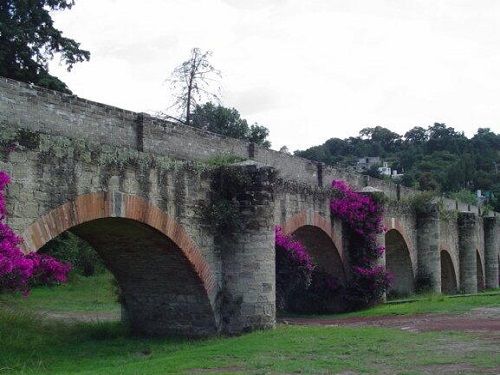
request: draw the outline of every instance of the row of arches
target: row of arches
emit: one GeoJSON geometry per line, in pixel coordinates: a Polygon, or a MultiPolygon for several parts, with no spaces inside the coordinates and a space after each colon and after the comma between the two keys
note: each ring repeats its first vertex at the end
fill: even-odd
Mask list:
{"type": "MultiPolygon", "coordinates": [[[[386,268],[394,277],[394,282],[389,294],[398,297],[410,295],[415,292],[416,282],[411,259],[408,247],[402,235],[397,230],[393,229],[387,232],[385,237],[386,251],[386,268]]],[[[454,294],[458,293],[458,280],[453,261],[449,252],[441,249],[440,254],[441,284],[441,292],[445,294],[454,294]]],[[[485,289],[485,282],[482,261],[479,253],[476,249],[477,287],[479,291],[485,289]]]]}
{"type": "MultiPolygon", "coordinates": [[[[203,335],[215,333],[219,324],[215,309],[213,273],[201,254],[184,230],[163,212],[141,198],[126,195],[121,201],[123,217],[113,217],[108,195],[102,194],[97,197],[80,197],[68,207],[59,207],[28,228],[24,235],[27,250],[35,251],[62,232],[70,230],[94,247],[119,284],[122,294],[122,301],[132,328],[136,333],[151,334],[190,334],[203,335]]],[[[290,234],[305,246],[319,269],[345,283],[347,278],[343,255],[334,236],[325,230],[325,225],[313,225],[305,224],[296,226],[290,234]]],[[[389,295],[398,296],[411,295],[415,290],[415,278],[414,269],[407,242],[399,230],[391,229],[385,234],[386,252],[386,267],[395,277],[389,295]]],[[[451,256],[445,249],[440,253],[442,292],[451,294],[457,292],[457,276],[451,256]]],[[[477,268],[478,290],[484,289],[484,278],[481,258],[477,252],[477,268]]]]}
{"type": "MultiPolygon", "coordinates": [[[[393,277],[392,287],[389,291],[389,297],[404,297],[413,294],[416,288],[415,274],[413,264],[407,243],[402,234],[397,229],[391,229],[385,235],[385,257],[386,267],[393,277]]],[[[294,237],[305,245],[317,265],[325,271],[332,274],[345,281],[346,277],[343,261],[335,244],[331,237],[320,228],[308,225],[304,225],[292,233],[294,237]]],[[[443,294],[458,294],[458,277],[450,253],[445,250],[440,250],[441,288],[443,294]]],[[[478,251],[476,251],[477,279],[477,290],[485,290],[485,283],[482,260],[478,251]]]]}
{"type": "Polygon", "coordinates": [[[69,231],[88,243],[97,253],[116,281],[120,292],[119,299],[122,306],[122,315],[134,334],[153,336],[175,335],[204,336],[216,333],[218,325],[214,311],[215,282],[213,272],[200,251],[182,226],[157,207],[140,197],[123,194],[94,193],[80,196],[75,200],[52,210],[27,228],[22,235],[26,252],[42,250],[60,235],[69,231]]]}

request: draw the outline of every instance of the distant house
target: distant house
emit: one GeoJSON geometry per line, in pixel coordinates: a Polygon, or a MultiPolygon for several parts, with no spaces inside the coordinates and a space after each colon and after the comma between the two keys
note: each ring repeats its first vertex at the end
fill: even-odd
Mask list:
{"type": "Polygon", "coordinates": [[[387,162],[383,162],[383,166],[378,168],[379,173],[383,176],[391,176],[391,168],[389,167],[387,162]]]}
{"type": "Polygon", "coordinates": [[[399,174],[397,170],[392,170],[389,166],[388,162],[382,162],[382,158],[378,157],[367,157],[359,158],[356,165],[356,170],[359,172],[364,172],[370,170],[371,167],[376,166],[383,165],[378,168],[378,172],[383,176],[387,176],[396,179],[402,178],[403,174],[399,174]]]}
{"type": "Polygon", "coordinates": [[[375,157],[365,157],[359,158],[357,163],[356,168],[359,171],[365,171],[369,170],[372,166],[379,165],[381,164],[381,160],[379,156],[375,157]]]}

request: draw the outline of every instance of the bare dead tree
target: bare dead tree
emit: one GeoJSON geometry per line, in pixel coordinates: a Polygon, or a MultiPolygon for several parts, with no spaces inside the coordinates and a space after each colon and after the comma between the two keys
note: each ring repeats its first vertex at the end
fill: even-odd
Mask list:
{"type": "MultiPolygon", "coordinates": [[[[184,62],[174,69],[169,80],[175,96],[174,104],[170,107],[176,107],[181,113],[179,120],[187,125],[191,124],[191,111],[199,104],[203,101],[212,101],[220,102],[220,82],[221,73],[211,65],[209,59],[212,55],[212,51],[203,51],[198,48],[193,48],[189,59],[184,62]]],[[[173,116],[166,116],[172,119],[177,119],[173,116]]]]}

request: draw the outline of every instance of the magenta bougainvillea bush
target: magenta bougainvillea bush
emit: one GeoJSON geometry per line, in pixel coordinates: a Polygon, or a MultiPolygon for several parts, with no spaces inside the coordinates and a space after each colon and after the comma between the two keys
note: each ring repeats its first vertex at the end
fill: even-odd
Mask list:
{"type": "Polygon", "coordinates": [[[315,266],[312,259],[304,245],[289,235],[285,235],[280,227],[276,226],[275,230],[276,246],[276,295],[277,309],[281,311],[306,312],[323,312],[328,311],[332,301],[332,297],[338,296],[341,286],[337,278],[333,275],[326,273],[315,266]]]}
{"type": "Polygon", "coordinates": [[[377,236],[384,231],[382,220],[383,216],[383,204],[373,195],[368,195],[356,192],[344,181],[333,181],[332,185],[334,196],[331,200],[330,205],[331,213],[342,220],[349,242],[350,278],[348,285],[342,285],[338,278],[316,267],[305,246],[291,236],[284,235],[280,227],[276,227],[276,285],[277,309],[296,312],[319,312],[352,310],[369,306],[379,301],[389,286],[391,279],[384,267],[378,263],[385,249],[377,244],[377,236]]]}
{"type": "Polygon", "coordinates": [[[290,310],[291,300],[304,293],[311,285],[312,273],[314,269],[314,265],[310,256],[305,248],[302,244],[291,237],[284,234],[280,226],[275,226],[276,264],[276,302],[278,310],[290,310]]]}
{"type": "Polygon", "coordinates": [[[389,286],[391,278],[383,266],[378,263],[385,249],[377,244],[377,236],[384,232],[383,221],[383,204],[377,200],[376,196],[355,192],[345,181],[332,181],[332,187],[335,195],[330,204],[331,213],[341,219],[347,228],[349,244],[349,255],[351,271],[351,280],[345,292],[345,297],[351,308],[359,308],[371,305],[379,301],[389,286]]]}
{"type": "Polygon", "coordinates": [[[24,255],[20,248],[21,240],[14,232],[5,221],[7,213],[5,198],[5,188],[10,183],[10,179],[7,173],[0,171],[0,292],[5,291],[21,291],[26,294],[31,286],[41,284],[50,284],[66,282],[69,272],[71,268],[69,264],[60,262],[54,258],[47,255],[35,253],[24,255]]]}

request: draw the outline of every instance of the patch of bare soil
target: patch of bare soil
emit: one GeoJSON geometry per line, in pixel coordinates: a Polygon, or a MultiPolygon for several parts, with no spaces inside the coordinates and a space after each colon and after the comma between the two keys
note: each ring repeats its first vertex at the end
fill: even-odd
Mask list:
{"type": "Polygon", "coordinates": [[[235,366],[229,366],[227,367],[221,367],[213,368],[201,369],[203,368],[195,369],[191,369],[190,368],[189,373],[191,373],[210,374],[239,373],[243,371],[244,369],[243,367],[235,366]]]}
{"type": "Polygon", "coordinates": [[[296,317],[288,318],[281,318],[280,322],[286,324],[313,325],[338,326],[365,326],[388,327],[400,328],[402,330],[414,332],[431,331],[440,331],[449,330],[453,331],[486,333],[493,338],[500,339],[500,308],[496,307],[488,308],[481,308],[475,309],[467,313],[455,315],[447,314],[420,314],[408,316],[357,317],[353,318],[331,319],[305,318],[296,317]]]}
{"type": "Polygon", "coordinates": [[[70,323],[73,322],[99,322],[120,321],[120,312],[62,312],[42,311],[38,313],[41,316],[48,319],[59,320],[70,323]]]}
{"type": "Polygon", "coordinates": [[[419,368],[419,372],[423,374],[433,375],[438,374],[448,375],[467,374],[478,374],[498,375],[498,369],[483,369],[464,363],[456,363],[458,364],[453,364],[433,365],[423,366],[419,368]]]}
{"type": "MultiPolygon", "coordinates": [[[[485,351],[495,356],[500,354],[500,308],[496,307],[475,309],[467,313],[455,315],[447,314],[421,314],[410,316],[389,316],[354,318],[331,319],[299,318],[281,318],[280,322],[286,324],[337,326],[348,326],[359,327],[366,326],[398,328],[405,331],[415,332],[436,331],[455,331],[473,333],[472,338],[466,342],[451,342],[444,338],[441,350],[445,352],[460,353],[466,356],[478,351],[485,351]]],[[[416,369],[419,373],[426,374],[483,374],[500,375],[500,367],[490,368],[480,368],[468,363],[454,363],[452,364],[445,364],[422,366],[416,369]]]]}

